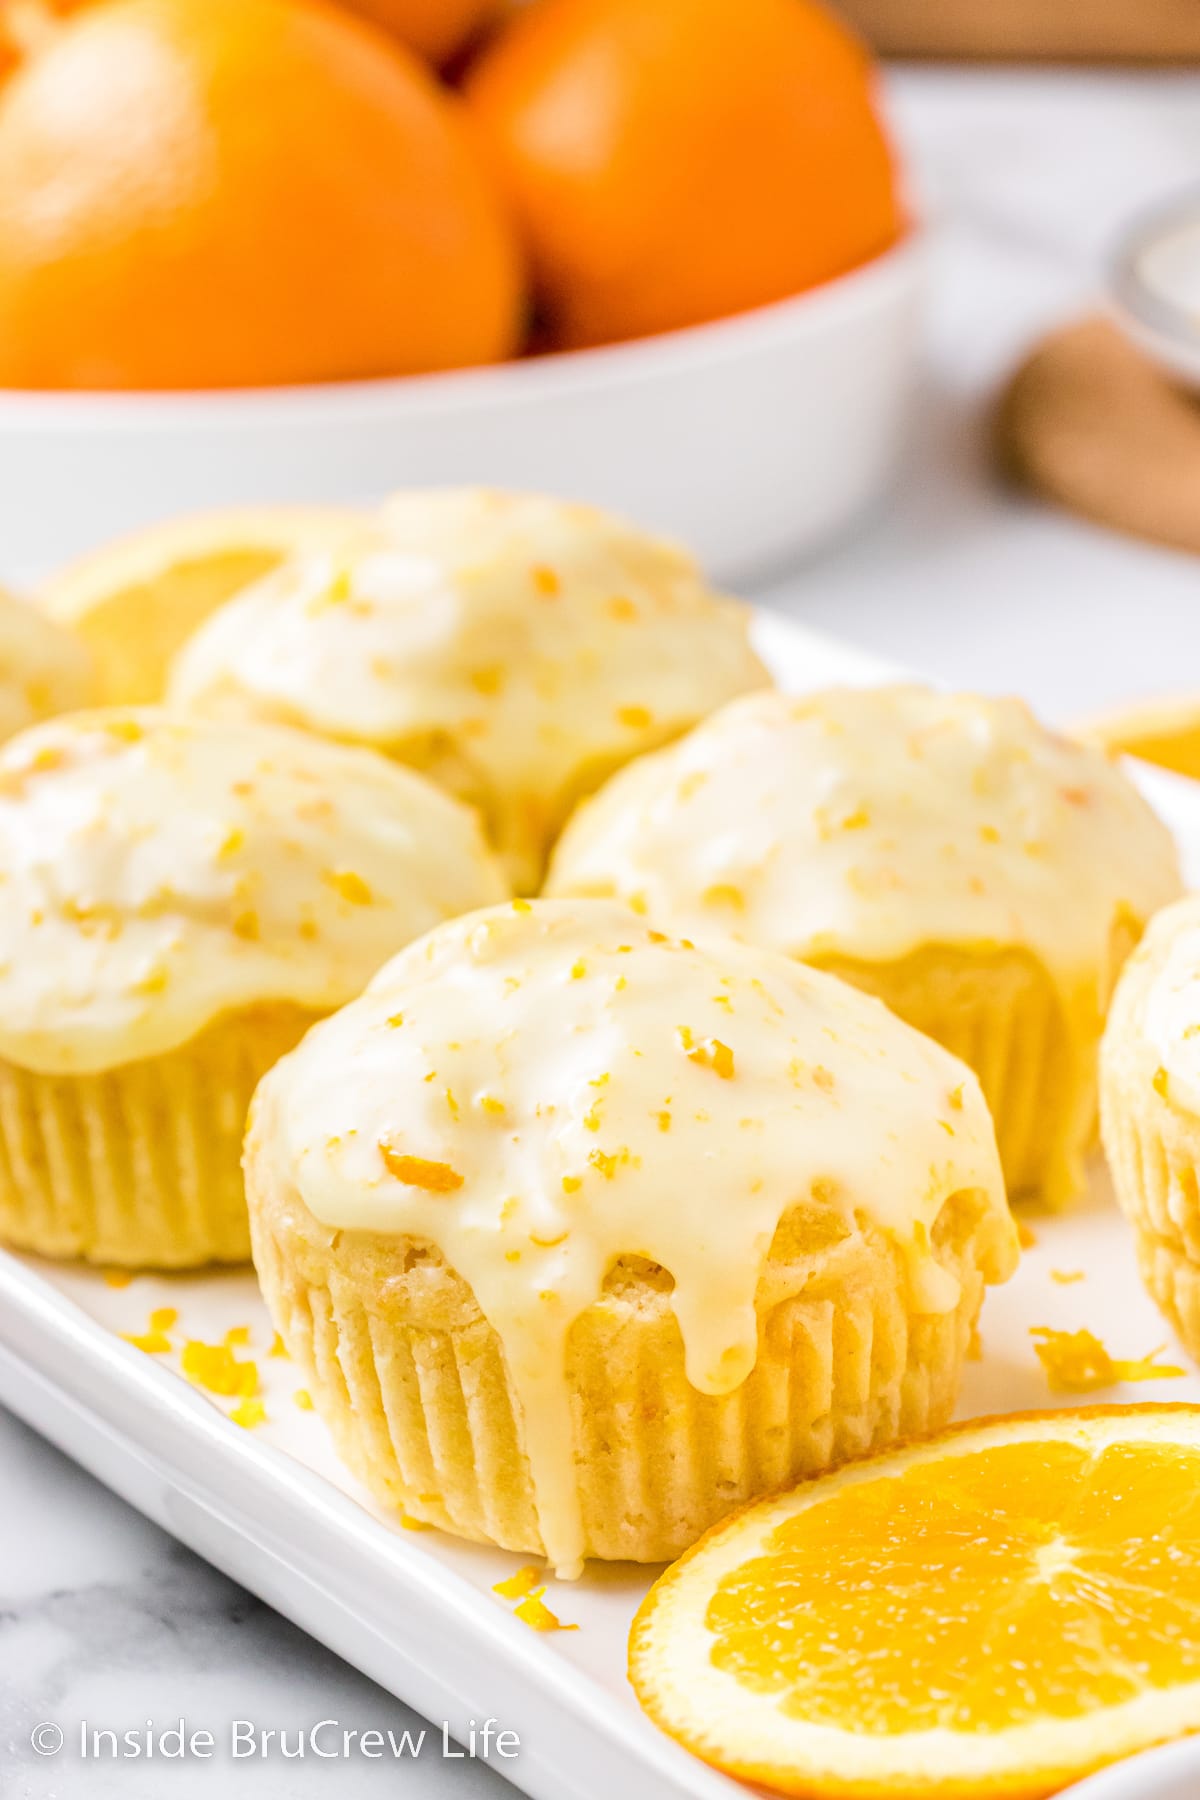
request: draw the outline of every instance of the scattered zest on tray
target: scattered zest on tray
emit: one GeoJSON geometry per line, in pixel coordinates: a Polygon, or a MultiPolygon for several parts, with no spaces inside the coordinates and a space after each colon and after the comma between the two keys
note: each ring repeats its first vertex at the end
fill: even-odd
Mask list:
{"type": "Polygon", "coordinates": [[[245,1398],[229,1414],[231,1421],[242,1428],[251,1429],[265,1422],[267,1418],[265,1407],[262,1401],[256,1398],[245,1398]]]}
{"type": "Polygon", "coordinates": [[[743,1779],[811,1797],[1031,1800],[1058,1790],[1100,1766],[1200,1725],[1200,1407],[1143,1405],[1031,1414],[977,1422],[845,1468],[732,1514],[660,1578],[637,1614],[630,1642],[630,1674],[638,1699],[659,1726],[706,1761],[743,1779]]]}
{"type": "Polygon", "coordinates": [[[162,1307],[151,1311],[145,1331],[120,1334],[125,1341],[147,1354],[161,1354],[169,1352],[172,1346],[168,1333],[177,1324],[178,1312],[174,1307],[162,1307]]]}
{"type": "Polygon", "coordinates": [[[578,1624],[564,1624],[544,1602],[545,1586],[537,1586],[543,1574],[535,1565],[528,1565],[519,1569],[511,1576],[495,1584],[492,1591],[502,1598],[516,1601],[514,1616],[533,1629],[541,1632],[579,1629],[578,1624]]]}
{"type": "Polygon", "coordinates": [[[1186,1372],[1181,1366],[1160,1363],[1156,1360],[1167,1347],[1161,1345],[1144,1357],[1130,1360],[1114,1359],[1100,1340],[1086,1328],[1070,1332],[1035,1325],[1030,1331],[1036,1353],[1045,1370],[1050,1391],[1060,1393],[1088,1393],[1123,1382],[1134,1382],[1183,1377],[1186,1372]]]}
{"type": "MultiPolygon", "coordinates": [[[[180,1354],[181,1373],[194,1385],[212,1394],[238,1401],[227,1413],[231,1422],[245,1429],[253,1429],[269,1419],[263,1400],[258,1397],[259,1373],[256,1362],[236,1358],[234,1349],[248,1346],[251,1334],[249,1325],[243,1324],[228,1328],[220,1343],[210,1344],[194,1338],[184,1342],[180,1354]]],[[[175,1307],[160,1307],[151,1311],[145,1331],[121,1333],[124,1340],[148,1355],[169,1354],[173,1347],[168,1333],[177,1325],[179,1314],[175,1307]]],[[[295,1404],[303,1410],[312,1409],[313,1401],[302,1388],[294,1393],[295,1404]]]]}
{"type": "Polygon", "coordinates": [[[217,1396],[248,1399],[256,1394],[258,1383],[257,1365],[252,1361],[238,1361],[228,1343],[207,1344],[199,1340],[190,1340],[184,1346],[181,1359],[182,1373],[196,1385],[217,1396]]]}

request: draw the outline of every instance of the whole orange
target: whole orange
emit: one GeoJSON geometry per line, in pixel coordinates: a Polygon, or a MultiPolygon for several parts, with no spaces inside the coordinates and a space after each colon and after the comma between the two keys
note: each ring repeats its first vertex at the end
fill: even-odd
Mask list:
{"type": "Polygon", "coordinates": [[[342,4],[379,24],[425,58],[439,66],[447,62],[474,34],[495,10],[496,0],[339,0],[342,4]]]}
{"type": "Polygon", "coordinates": [[[891,244],[904,223],[888,143],[875,109],[872,65],[857,38],[813,0],[534,0],[484,52],[467,77],[466,100],[521,224],[552,342],[571,348],[690,325],[776,300],[846,271],[891,244]]]}
{"type": "Polygon", "coordinates": [[[0,80],[7,76],[23,58],[42,42],[48,32],[53,29],[57,18],[76,10],[89,0],[0,0],[0,80]]]}
{"type": "Polygon", "coordinates": [[[492,361],[515,350],[521,314],[520,256],[461,112],[412,55],[371,27],[315,0],[101,0],[62,24],[0,92],[0,384],[12,387],[151,389],[261,385],[402,374],[492,361]]]}

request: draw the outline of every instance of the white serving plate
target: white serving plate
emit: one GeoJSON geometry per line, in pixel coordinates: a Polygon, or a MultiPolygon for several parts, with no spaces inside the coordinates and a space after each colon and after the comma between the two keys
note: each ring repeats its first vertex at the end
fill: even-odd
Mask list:
{"type": "MultiPolygon", "coordinates": [[[[656,1571],[631,1565],[591,1566],[579,1583],[549,1583],[548,1604],[580,1630],[540,1635],[525,1627],[490,1590],[526,1559],[428,1531],[406,1531],[379,1509],[335,1459],[321,1423],[292,1402],[298,1376],[286,1361],[267,1357],[272,1335],[252,1274],[241,1272],[141,1278],[115,1290],[95,1271],[0,1253],[0,1400],[141,1511],[420,1712],[463,1733],[469,1721],[494,1718],[521,1738],[519,1759],[495,1765],[537,1800],[588,1800],[619,1791],[626,1800],[729,1800],[747,1790],[701,1764],[658,1732],[640,1712],[624,1677],[629,1621],[656,1571]],[[248,1433],[221,1416],[232,1402],[215,1402],[178,1376],[178,1356],[150,1357],[123,1343],[116,1332],[143,1330],[152,1307],[177,1307],[180,1334],[215,1343],[234,1325],[249,1325],[269,1422],[248,1433]]],[[[1099,1169],[1088,1202],[1065,1217],[1034,1219],[1037,1239],[1012,1282],[989,1295],[981,1324],[986,1359],[968,1366],[961,1416],[1055,1405],[1030,1345],[1030,1326],[1091,1327],[1117,1356],[1143,1356],[1169,1335],[1134,1273],[1126,1229],[1099,1169]],[[1086,1269],[1085,1281],[1056,1285],[1050,1270],[1086,1269]]],[[[759,615],[757,643],[782,686],[797,691],[837,681],[872,683],[893,673],[877,661],[776,618],[759,615]]],[[[1157,1765],[1140,1760],[1106,1776],[1095,1800],[1171,1800],[1200,1791],[1200,1746],[1187,1745],[1157,1765]],[[1166,1770],[1162,1790],[1140,1780],[1143,1766],[1166,1770]]],[[[1200,792],[1192,783],[1150,771],[1145,786],[1180,835],[1193,879],[1200,873],[1200,792]]],[[[1190,1374],[1097,1397],[1200,1401],[1200,1377],[1190,1374]]]]}
{"type": "Polygon", "coordinates": [[[717,581],[734,582],[767,572],[843,528],[884,486],[895,464],[914,370],[922,259],[920,238],[914,235],[858,270],[793,299],[715,323],[633,343],[445,375],[229,393],[99,394],[0,392],[0,578],[31,578],[100,541],[173,514],[247,502],[367,503],[402,485],[485,483],[588,499],[689,543],[717,581]]]}

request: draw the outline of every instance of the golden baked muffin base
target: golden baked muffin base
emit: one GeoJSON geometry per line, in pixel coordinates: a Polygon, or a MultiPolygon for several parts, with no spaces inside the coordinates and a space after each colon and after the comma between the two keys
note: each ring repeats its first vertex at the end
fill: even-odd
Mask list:
{"type": "Polygon", "coordinates": [[[1150,1295],[1177,1331],[1189,1353],[1200,1361],[1200,1121],[1176,1107],[1154,1087],[1159,1058],[1142,1036],[1138,1020],[1142,999],[1157,966],[1146,958],[1118,990],[1102,1057],[1103,1139],[1117,1197],[1134,1230],[1140,1273],[1150,1295]]]}
{"type": "MultiPolygon", "coordinates": [[[[737,1503],[948,1420],[985,1289],[975,1258],[977,1201],[964,1193],[947,1202],[935,1230],[936,1257],[962,1281],[961,1299],[950,1314],[916,1316],[907,1309],[905,1267],[893,1244],[864,1222],[808,1207],[792,1212],[780,1227],[758,1292],[759,1340],[756,1366],[741,1387],[721,1398],[701,1394],[686,1379],[681,1335],[669,1303],[670,1277],[644,1259],[622,1259],[568,1338],[568,1366],[579,1495],[588,1556],[649,1561],[673,1558],[737,1503]]],[[[247,1168],[255,1262],[270,1312],[345,1461],[383,1504],[462,1536],[529,1553],[545,1553],[522,1438],[521,1407],[509,1382],[500,1341],[465,1284],[432,1247],[411,1239],[332,1229],[318,1222],[296,1193],[265,1191],[266,1161],[251,1152],[247,1168]]]]}
{"type": "MultiPolygon", "coordinates": [[[[896,962],[874,964],[842,956],[808,957],[804,960],[882,999],[895,1014],[964,1060],[978,1076],[996,1127],[997,1142],[1010,1199],[1036,1199],[1056,1208],[1066,1205],[1084,1186],[1084,1158],[1097,1137],[1097,1049],[1102,1021],[1095,1013],[1071,1020],[1044,966],[1029,951],[1010,949],[976,952],[940,945],[923,947],[896,962]]],[[[1133,930],[1121,927],[1114,972],[1135,941],[1133,930]]]]}
{"type": "Polygon", "coordinates": [[[105,1264],[166,1269],[249,1260],[250,1246],[240,1159],[246,1115],[255,1087],[265,1071],[294,1045],[319,1015],[291,1004],[274,1002],[228,1013],[176,1051],[90,1074],[43,1074],[0,1059],[0,1239],[17,1248],[56,1258],[80,1257],[105,1264]]]}

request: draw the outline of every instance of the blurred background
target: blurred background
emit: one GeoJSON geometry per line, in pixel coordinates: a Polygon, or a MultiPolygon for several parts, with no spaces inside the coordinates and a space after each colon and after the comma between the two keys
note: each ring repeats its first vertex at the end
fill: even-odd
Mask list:
{"type": "Polygon", "coordinates": [[[48,572],[117,533],[214,506],[370,501],[403,484],[461,482],[540,488],[610,505],[692,544],[720,580],[912,668],[981,687],[1016,687],[1062,717],[1187,680],[1200,527],[1200,12],[1185,0],[620,0],[0,0],[0,577],[33,595],[48,572]]]}

